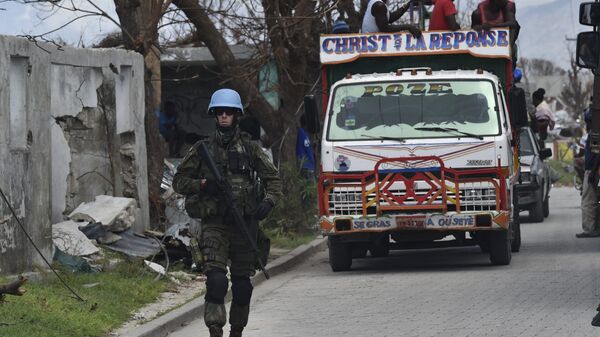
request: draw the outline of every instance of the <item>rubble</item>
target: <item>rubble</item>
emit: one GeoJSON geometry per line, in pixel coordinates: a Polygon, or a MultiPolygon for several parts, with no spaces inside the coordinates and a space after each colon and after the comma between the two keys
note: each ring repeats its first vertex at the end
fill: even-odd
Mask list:
{"type": "Polygon", "coordinates": [[[115,197],[104,195],[100,195],[95,197],[95,201],[81,204],[69,215],[69,219],[76,221],[99,222],[109,231],[120,232],[131,228],[135,221],[136,207],[136,200],[131,198],[115,197]]]}
{"type": "Polygon", "coordinates": [[[88,238],[84,233],[80,231],[78,227],[82,225],[82,223],[71,221],[66,221],[52,225],[52,239],[55,246],[64,253],[73,256],[86,256],[98,253],[99,249],[88,238]]]}

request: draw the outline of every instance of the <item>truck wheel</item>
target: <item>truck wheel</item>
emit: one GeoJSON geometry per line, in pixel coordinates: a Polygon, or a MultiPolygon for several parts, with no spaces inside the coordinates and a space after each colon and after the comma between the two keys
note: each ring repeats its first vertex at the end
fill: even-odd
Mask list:
{"type": "Polygon", "coordinates": [[[514,216],[513,221],[512,230],[511,251],[514,252],[518,252],[520,251],[521,243],[521,238],[520,221],[518,211],[516,211],[517,214],[514,216]]]}
{"type": "Polygon", "coordinates": [[[509,265],[512,257],[511,250],[511,242],[509,232],[511,230],[509,227],[509,230],[495,231],[490,232],[490,260],[492,264],[497,265],[509,265]]]}
{"type": "Polygon", "coordinates": [[[530,218],[532,222],[543,222],[544,220],[543,192],[540,188],[538,199],[534,205],[530,210],[529,213],[530,218]]]}
{"type": "Polygon", "coordinates": [[[389,256],[389,247],[386,245],[374,245],[369,248],[370,253],[372,257],[385,257],[389,256]]]}
{"type": "Polygon", "coordinates": [[[329,255],[329,261],[332,271],[336,272],[341,271],[345,271],[350,270],[352,263],[352,248],[349,243],[339,242],[341,241],[333,236],[328,237],[329,255]]]}
{"type": "Polygon", "coordinates": [[[549,215],[549,196],[544,200],[543,205],[543,215],[546,219],[549,215]]]}

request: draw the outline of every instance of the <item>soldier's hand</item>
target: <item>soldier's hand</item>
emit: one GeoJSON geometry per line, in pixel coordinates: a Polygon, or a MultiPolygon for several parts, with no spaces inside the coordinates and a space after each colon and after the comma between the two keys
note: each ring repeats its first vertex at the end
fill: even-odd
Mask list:
{"type": "Polygon", "coordinates": [[[274,206],[274,204],[271,200],[267,199],[261,201],[257,207],[254,213],[254,218],[258,220],[262,220],[266,218],[274,206]]]}
{"type": "Polygon", "coordinates": [[[202,190],[205,194],[212,195],[217,195],[220,191],[219,185],[216,181],[209,179],[203,179],[202,182],[202,190]]]}

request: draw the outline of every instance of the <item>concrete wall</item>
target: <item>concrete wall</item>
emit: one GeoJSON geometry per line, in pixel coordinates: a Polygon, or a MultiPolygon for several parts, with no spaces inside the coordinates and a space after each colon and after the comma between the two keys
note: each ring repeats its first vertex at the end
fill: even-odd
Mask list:
{"type": "MultiPolygon", "coordinates": [[[[51,224],[59,222],[82,202],[92,201],[96,195],[103,194],[136,198],[140,209],[136,230],[141,230],[149,225],[149,213],[144,118],[143,58],[138,54],[121,50],[57,48],[50,45],[41,45],[46,51],[24,39],[4,36],[0,37],[0,129],[0,185],[15,208],[26,229],[48,259],[52,255],[51,224]]],[[[25,271],[41,264],[41,260],[12,217],[3,202],[0,206],[0,275],[25,271]]]]}

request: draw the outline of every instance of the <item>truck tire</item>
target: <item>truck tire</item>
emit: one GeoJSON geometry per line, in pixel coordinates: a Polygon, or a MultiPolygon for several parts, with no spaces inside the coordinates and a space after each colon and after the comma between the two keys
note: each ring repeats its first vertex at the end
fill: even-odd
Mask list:
{"type": "Polygon", "coordinates": [[[547,196],[544,201],[543,204],[543,214],[544,218],[547,218],[549,215],[549,196],[547,196]]]}
{"type": "Polygon", "coordinates": [[[544,202],[543,197],[543,193],[542,189],[540,189],[538,198],[536,202],[532,207],[529,212],[530,220],[533,222],[537,222],[537,223],[545,221],[544,220],[544,208],[543,204],[544,202]]]}
{"type": "Polygon", "coordinates": [[[511,251],[510,228],[509,230],[495,231],[490,232],[490,260],[493,265],[509,265],[512,257],[511,251]]]}
{"type": "Polygon", "coordinates": [[[333,272],[346,271],[350,270],[352,263],[352,249],[351,244],[342,242],[336,237],[328,236],[329,256],[329,261],[331,268],[333,272]]]}
{"type": "Polygon", "coordinates": [[[521,239],[520,220],[517,211],[517,215],[513,218],[512,234],[511,247],[511,251],[514,252],[518,252],[520,251],[521,243],[521,239]]]}

